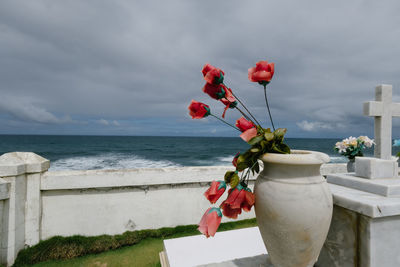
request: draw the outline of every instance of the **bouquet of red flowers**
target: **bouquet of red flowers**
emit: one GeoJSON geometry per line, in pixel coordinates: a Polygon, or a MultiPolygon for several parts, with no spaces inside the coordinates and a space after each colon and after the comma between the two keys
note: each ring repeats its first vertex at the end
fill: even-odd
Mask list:
{"type": "Polygon", "coordinates": [[[192,100],[189,106],[189,112],[193,119],[200,119],[209,116],[211,116],[240,132],[240,137],[251,146],[248,150],[243,153],[238,153],[234,158],[232,162],[236,169],[235,171],[227,171],[223,180],[212,182],[210,187],[204,194],[207,199],[213,204],[223,195],[228,184],[230,187],[227,198],[221,203],[219,207],[213,207],[208,209],[203,216],[199,224],[199,231],[208,237],[215,235],[221,221],[223,215],[227,217],[236,219],[243,210],[247,212],[250,211],[255,202],[254,195],[248,186],[250,173],[258,173],[260,169],[258,160],[260,156],[266,153],[290,153],[290,148],[283,142],[286,129],[282,128],[275,129],[268,103],[266,88],[270,82],[274,74],[274,63],[269,63],[266,61],[259,61],[254,68],[248,69],[248,77],[251,82],[256,82],[263,86],[266,105],[273,131],[269,128],[263,128],[261,125],[232,90],[231,88],[224,84],[224,77],[225,73],[220,69],[207,64],[203,67],[202,73],[206,83],[203,88],[203,92],[207,93],[210,97],[222,103],[225,107],[224,111],[221,118],[211,113],[210,107],[203,103],[192,100]],[[234,125],[224,120],[227,109],[235,109],[241,113],[242,117],[238,119],[234,125]]]}

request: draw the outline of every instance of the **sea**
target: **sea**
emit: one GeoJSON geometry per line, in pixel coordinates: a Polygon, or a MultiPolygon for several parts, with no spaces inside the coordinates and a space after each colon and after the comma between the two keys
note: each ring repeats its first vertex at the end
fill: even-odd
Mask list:
{"type": "MultiPolygon", "coordinates": [[[[211,166],[224,165],[229,166],[236,152],[245,152],[250,146],[237,137],[172,137],[150,136],[72,136],[50,135],[0,135],[0,154],[16,151],[34,152],[41,156],[50,160],[51,164],[50,171],[67,170],[119,169],[151,168],[191,166],[211,166]]],[[[286,138],[284,142],[294,149],[311,150],[323,152],[329,155],[332,163],[344,163],[348,160],[333,150],[334,144],[342,139],[291,138],[286,138]]],[[[364,155],[369,156],[373,155],[373,149],[366,149],[364,155]]]]}

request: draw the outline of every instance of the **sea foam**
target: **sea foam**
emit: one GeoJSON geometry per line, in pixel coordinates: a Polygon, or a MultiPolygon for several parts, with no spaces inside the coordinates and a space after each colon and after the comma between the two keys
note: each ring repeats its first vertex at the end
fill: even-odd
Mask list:
{"type": "Polygon", "coordinates": [[[147,168],[154,168],[177,167],[181,167],[181,165],[167,160],[152,160],[137,156],[138,155],[130,155],[114,153],[106,153],[98,155],[90,156],[85,156],[71,157],[57,160],[51,163],[50,171],[67,170],[82,170],[105,169],[124,169],[147,168]]]}

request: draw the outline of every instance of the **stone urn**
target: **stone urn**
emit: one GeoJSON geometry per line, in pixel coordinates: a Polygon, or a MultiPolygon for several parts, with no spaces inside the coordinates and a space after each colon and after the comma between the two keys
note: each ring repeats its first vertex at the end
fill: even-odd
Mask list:
{"type": "Polygon", "coordinates": [[[266,153],[261,158],[265,167],[257,178],[255,186],[255,211],[258,225],[271,262],[276,267],[311,267],[316,262],[329,230],[333,210],[332,196],[325,178],[320,175],[320,168],[323,163],[327,163],[330,159],[328,155],[319,152],[299,150],[292,150],[291,154],[284,154],[266,153]]]}

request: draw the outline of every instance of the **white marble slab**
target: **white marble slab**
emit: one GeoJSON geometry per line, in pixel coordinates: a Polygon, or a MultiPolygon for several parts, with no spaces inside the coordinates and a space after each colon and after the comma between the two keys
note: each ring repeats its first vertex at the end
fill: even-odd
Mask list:
{"type": "Polygon", "coordinates": [[[170,267],[187,267],[228,262],[237,259],[258,256],[263,254],[267,254],[267,252],[260,234],[258,227],[254,227],[222,232],[218,232],[213,238],[207,238],[202,235],[192,236],[174,239],[164,240],[164,248],[170,267]]]}
{"type": "Polygon", "coordinates": [[[400,196],[400,178],[390,178],[370,179],[366,179],[361,177],[357,177],[354,173],[345,173],[339,174],[327,175],[327,179],[328,183],[339,185],[355,189],[380,195],[389,197],[400,196]]]}
{"type": "Polygon", "coordinates": [[[334,204],[362,214],[373,218],[391,216],[400,215],[400,197],[387,197],[367,192],[338,185],[334,184],[328,183],[331,191],[333,195],[333,200],[334,204]]]}

